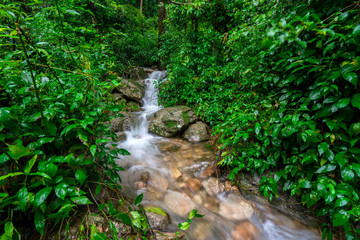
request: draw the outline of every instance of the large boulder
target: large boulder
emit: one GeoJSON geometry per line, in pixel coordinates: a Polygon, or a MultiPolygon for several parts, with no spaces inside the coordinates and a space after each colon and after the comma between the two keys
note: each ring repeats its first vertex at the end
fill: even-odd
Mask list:
{"type": "Polygon", "coordinates": [[[145,68],[139,67],[135,67],[137,68],[134,68],[129,71],[130,79],[136,81],[148,78],[148,75],[144,69],[145,68]]]}
{"type": "Polygon", "coordinates": [[[183,138],[191,142],[200,142],[209,140],[210,137],[208,133],[208,128],[206,124],[200,121],[199,121],[194,124],[190,125],[184,133],[183,136],[183,138]]]}
{"type": "Polygon", "coordinates": [[[155,113],[153,117],[150,119],[149,130],[151,132],[159,135],[165,137],[171,137],[181,133],[186,129],[189,125],[197,120],[195,113],[192,109],[186,106],[177,106],[173,107],[165,108],[155,113]]]}
{"type": "Polygon", "coordinates": [[[123,79],[121,81],[121,85],[117,86],[116,89],[127,98],[139,103],[141,103],[144,96],[145,90],[145,88],[135,81],[131,80],[123,79]]]}

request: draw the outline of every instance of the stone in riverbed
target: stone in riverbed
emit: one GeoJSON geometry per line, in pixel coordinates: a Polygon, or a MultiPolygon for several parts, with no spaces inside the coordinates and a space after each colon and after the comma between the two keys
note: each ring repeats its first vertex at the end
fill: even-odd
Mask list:
{"type": "Polygon", "coordinates": [[[143,87],[141,87],[141,85],[134,81],[133,80],[121,79],[121,83],[122,83],[120,86],[116,87],[117,91],[118,91],[126,97],[128,97],[127,98],[139,103],[142,103],[142,99],[144,96],[145,92],[145,88],[143,87]]]}
{"type": "Polygon", "coordinates": [[[164,204],[174,213],[183,217],[188,217],[188,214],[194,209],[196,209],[196,206],[191,200],[188,196],[185,196],[177,192],[170,191],[169,190],[164,197],[164,204]]]}
{"type": "Polygon", "coordinates": [[[165,108],[155,113],[153,117],[150,119],[149,130],[151,132],[159,135],[165,137],[171,137],[179,134],[186,129],[189,125],[197,120],[195,113],[192,109],[186,106],[177,106],[175,107],[165,108]]]}
{"type": "Polygon", "coordinates": [[[186,130],[183,135],[183,138],[191,142],[200,142],[209,140],[210,137],[208,133],[208,128],[206,124],[200,121],[199,121],[194,124],[190,125],[186,130]]]}
{"type": "Polygon", "coordinates": [[[219,214],[229,219],[234,220],[240,221],[243,220],[248,219],[252,216],[255,211],[254,206],[256,205],[250,201],[243,198],[234,194],[229,194],[227,198],[223,201],[220,202],[219,210],[219,214]]]}
{"type": "Polygon", "coordinates": [[[215,196],[221,192],[224,191],[224,186],[221,184],[220,184],[218,179],[216,178],[211,177],[206,181],[203,182],[203,185],[207,193],[211,196],[215,196]]]}
{"type": "Polygon", "coordinates": [[[262,240],[264,239],[262,234],[260,230],[253,224],[249,221],[244,221],[240,223],[232,230],[231,234],[234,240],[262,240]]]}
{"type": "Polygon", "coordinates": [[[161,208],[155,207],[147,207],[146,209],[145,207],[146,213],[146,215],[148,219],[150,226],[154,229],[160,230],[164,230],[167,226],[169,223],[169,219],[167,215],[161,208]]]}
{"type": "Polygon", "coordinates": [[[198,179],[194,178],[189,178],[186,182],[187,186],[189,187],[191,191],[195,192],[199,190],[202,186],[201,182],[198,179]]]}

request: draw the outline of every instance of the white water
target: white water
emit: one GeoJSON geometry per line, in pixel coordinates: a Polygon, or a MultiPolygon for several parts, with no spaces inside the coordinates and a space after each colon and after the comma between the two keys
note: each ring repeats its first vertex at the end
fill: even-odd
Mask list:
{"type": "MultiPolygon", "coordinates": [[[[127,132],[127,140],[118,143],[118,147],[129,151],[132,156],[122,156],[118,163],[127,170],[120,173],[123,183],[124,192],[128,197],[135,198],[138,194],[143,193],[144,197],[142,204],[160,207],[169,214],[171,222],[166,231],[178,231],[177,224],[186,220],[187,215],[181,214],[195,208],[202,214],[206,214],[204,218],[194,219],[187,233],[187,238],[193,240],[212,239],[216,240],[231,239],[239,240],[244,239],[284,240],[288,239],[305,240],[314,240],[321,239],[318,233],[303,225],[289,224],[294,220],[284,215],[278,215],[260,210],[260,216],[253,214],[249,220],[257,229],[260,233],[252,237],[232,237],[232,230],[240,223],[245,222],[235,220],[218,210],[221,204],[233,204],[230,199],[231,194],[224,192],[214,196],[207,195],[205,191],[201,189],[195,192],[184,191],[184,187],[179,186],[185,182],[180,183],[174,179],[173,169],[185,169],[182,174],[185,179],[200,176],[201,172],[194,172],[190,169],[209,165],[209,161],[215,160],[211,151],[200,144],[192,144],[176,140],[167,139],[148,133],[148,119],[161,108],[158,104],[157,90],[154,83],[162,80],[165,76],[165,72],[155,71],[145,80],[146,90],[142,108],[140,112],[133,114],[131,131],[127,132]],[[158,144],[163,142],[180,146],[180,151],[172,153],[159,150],[158,144]],[[278,218],[282,220],[274,222],[273,220],[278,218]],[[204,196],[199,200],[199,195],[204,196]],[[210,208],[211,204],[216,207],[210,208]]],[[[232,212],[237,212],[236,205],[232,212]]]]}

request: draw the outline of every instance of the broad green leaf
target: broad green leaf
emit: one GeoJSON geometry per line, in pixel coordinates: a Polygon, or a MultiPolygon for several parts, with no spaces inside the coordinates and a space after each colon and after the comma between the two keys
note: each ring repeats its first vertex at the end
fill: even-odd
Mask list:
{"type": "Polygon", "coordinates": [[[75,174],[76,179],[80,182],[81,186],[82,185],[88,176],[87,177],[87,172],[85,170],[81,169],[77,169],[76,173],[75,174]]]}
{"type": "Polygon", "coordinates": [[[56,196],[63,200],[64,200],[65,196],[66,198],[68,186],[66,183],[58,183],[60,184],[56,185],[54,189],[56,196]]]}
{"type": "Polygon", "coordinates": [[[355,175],[353,171],[348,167],[344,167],[341,171],[341,175],[344,181],[348,181],[353,180],[353,179],[355,175]]]}
{"type": "Polygon", "coordinates": [[[66,134],[72,129],[79,127],[79,124],[74,124],[70,125],[64,128],[60,135],[63,136],[65,134],[66,134]]]}
{"type": "Polygon", "coordinates": [[[320,156],[325,153],[325,152],[329,150],[329,144],[325,142],[321,143],[318,145],[318,151],[320,155],[320,156]]]}
{"type": "Polygon", "coordinates": [[[40,209],[36,209],[35,211],[35,215],[34,220],[35,226],[38,232],[42,235],[43,235],[43,233],[45,226],[45,217],[41,211],[40,209]]]}
{"type": "Polygon", "coordinates": [[[131,220],[130,218],[127,214],[123,213],[119,213],[121,214],[118,214],[115,216],[126,224],[129,225],[131,225],[131,220]]]}
{"type": "Polygon", "coordinates": [[[23,187],[19,190],[17,194],[19,202],[19,206],[22,211],[26,211],[26,207],[28,200],[28,194],[29,194],[27,189],[25,186],[23,187]]]}
{"type": "Polygon", "coordinates": [[[335,226],[335,227],[343,225],[347,223],[349,219],[350,216],[349,215],[345,210],[340,210],[340,212],[335,214],[333,218],[333,226],[335,226]]]}
{"type": "Polygon", "coordinates": [[[185,231],[186,230],[189,228],[190,224],[189,222],[182,222],[184,223],[180,223],[178,224],[178,228],[180,228],[180,229],[185,231]]]}
{"type": "Polygon", "coordinates": [[[9,108],[0,108],[0,123],[7,121],[8,121],[10,116],[10,112],[9,108]]]}
{"type": "Polygon", "coordinates": [[[356,73],[352,72],[348,73],[344,73],[343,75],[344,79],[351,83],[355,86],[357,86],[358,80],[358,75],[356,73]]]}
{"type": "Polygon", "coordinates": [[[343,108],[347,106],[350,102],[350,98],[344,98],[340,100],[336,103],[337,108],[338,107],[339,108],[343,108]]]}
{"type": "Polygon", "coordinates": [[[145,208],[146,212],[152,212],[158,215],[167,216],[166,212],[161,209],[162,208],[156,207],[147,207],[145,208]]]}
{"type": "Polygon", "coordinates": [[[351,169],[358,175],[359,178],[360,176],[360,164],[354,163],[351,165],[350,164],[351,169]]]}
{"type": "Polygon", "coordinates": [[[95,119],[91,117],[87,117],[87,118],[81,121],[81,125],[85,130],[88,125],[93,125],[93,124],[95,120],[95,119]]]}
{"type": "Polygon", "coordinates": [[[15,159],[17,160],[24,156],[31,154],[31,149],[27,147],[24,147],[20,141],[19,141],[17,145],[9,145],[8,143],[8,147],[10,151],[10,155],[15,159]]]}
{"type": "Polygon", "coordinates": [[[96,152],[97,146],[95,145],[91,145],[90,147],[90,151],[93,157],[94,157],[96,152]]]}
{"type": "Polygon", "coordinates": [[[360,122],[356,122],[358,123],[354,123],[352,126],[352,130],[355,135],[355,136],[360,134],[360,122]]]}
{"type": "Polygon", "coordinates": [[[315,173],[323,173],[330,172],[336,169],[337,166],[332,164],[327,164],[325,165],[324,165],[318,169],[315,173]]]}
{"type": "Polygon", "coordinates": [[[142,193],[136,197],[134,201],[135,206],[138,206],[141,202],[143,198],[143,194],[142,193]]]}
{"type": "Polygon", "coordinates": [[[95,195],[98,195],[101,191],[101,184],[98,184],[95,190],[95,195]]]}
{"type": "Polygon", "coordinates": [[[350,200],[349,198],[343,197],[342,198],[338,198],[335,203],[335,207],[342,207],[348,204],[350,200]]]}
{"type": "Polygon", "coordinates": [[[51,187],[47,187],[43,189],[42,189],[38,192],[36,194],[34,200],[34,206],[37,207],[41,205],[47,198],[51,192],[53,188],[51,187]]]}
{"type": "Polygon", "coordinates": [[[131,153],[124,149],[118,149],[118,150],[120,154],[121,155],[125,155],[123,156],[130,155],[131,155],[131,153]]]}
{"type": "Polygon", "coordinates": [[[311,100],[316,100],[320,98],[321,96],[321,91],[318,89],[314,89],[316,90],[311,91],[309,97],[311,100]]]}
{"type": "Polygon", "coordinates": [[[74,10],[68,9],[65,11],[73,15],[79,15],[81,14],[74,10]]]}
{"type": "Polygon", "coordinates": [[[13,172],[15,173],[10,173],[6,175],[0,177],[0,181],[5,179],[9,177],[12,177],[22,175],[25,173],[21,172],[13,172]]]}
{"type": "Polygon", "coordinates": [[[29,174],[32,168],[36,161],[37,157],[37,156],[36,154],[33,158],[28,161],[27,161],[26,165],[24,169],[24,173],[27,175],[29,174]]]}
{"type": "Polygon", "coordinates": [[[299,182],[299,186],[302,188],[310,188],[311,186],[311,182],[309,180],[305,179],[300,179],[299,182]]]}
{"type": "Polygon", "coordinates": [[[353,96],[351,103],[352,105],[353,106],[360,109],[360,93],[358,93],[354,95],[353,96]]]}
{"type": "Polygon", "coordinates": [[[81,205],[92,204],[92,203],[87,197],[83,196],[80,196],[76,197],[72,197],[71,200],[75,203],[79,205],[81,205]]]}
{"type": "Polygon", "coordinates": [[[260,131],[261,131],[261,127],[260,123],[257,122],[255,125],[255,134],[258,135],[259,135],[260,131]]]}
{"type": "Polygon", "coordinates": [[[9,155],[7,155],[4,153],[0,155],[0,164],[2,164],[10,160],[11,159],[7,156],[9,155]]]}
{"type": "Polygon", "coordinates": [[[356,38],[358,38],[360,35],[360,25],[356,26],[352,33],[352,35],[356,38]]]}

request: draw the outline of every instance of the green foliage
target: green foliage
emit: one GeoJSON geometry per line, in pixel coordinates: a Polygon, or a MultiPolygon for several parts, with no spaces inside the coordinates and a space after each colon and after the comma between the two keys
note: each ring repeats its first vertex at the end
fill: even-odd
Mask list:
{"type": "Polygon", "coordinates": [[[331,231],[325,228],[342,226],[349,240],[359,236],[354,226],[359,220],[359,195],[360,127],[359,78],[360,58],[358,54],[360,50],[358,14],[359,10],[358,2],[346,1],[310,1],[306,4],[280,1],[226,1],[222,4],[215,0],[205,3],[201,2],[183,6],[173,5],[167,7],[168,14],[162,54],[169,72],[168,82],[161,85],[160,97],[165,105],[186,104],[195,108],[199,115],[214,126],[214,134],[218,135],[221,153],[219,164],[231,166],[230,178],[235,179],[242,171],[257,172],[262,176],[260,190],[269,200],[277,196],[279,187],[293,195],[301,196],[303,203],[309,207],[313,207],[319,217],[326,216],[329,221],[323,224],[325,235],[331,236],[331,231]]]}
{"type": "MultiPolygon", "coordinates": [[[[109,122],[114,117],[122,117],[119,113],[124,107],[114,103],[110,96],[111,91],[117,84],[115,71],[127,68],[124,62],[111,55],[119,46],[111,39],[105,40],[100,30],[109,30],[109,34],[120,33],[120,29],[110,30],[107,22],[99,23],[94,20],[110,8],[115,11],[114,2],[104,6],[97,2],[91,7],[91,2],[75,1],[30,1],[26,3],[19,1],[7,1],[0,5],[0,102],[0,169],[1,173],[0,182],[0,229],[1,239],[11,239],[20,236],[17,227],[27,221],[21,217],[23,212],[32,223],[27,223],[31,228],[35,227],[41,235],[45,235],[47,227],[61,222],[66,218],[76,213],[82,206],[96,203],[96,195],[102,190],[99,184],[95,191],[91,190],[93,184],[101,182],[108,189],[121,189],[118,172],[123,170],[115,161],[121,154],[130,154],[124,149],[109,149],[116,136],[109,129],[105,122],[109,122]],[[111,72],[106,81],[102,77],[103,72],[111,72]]],[[[109,204],[108,212],[114,217],[133,227],[137,227],[130,218],[130,212],[120,212],[109,204]]],[[[96,234],[103,236],[94,228],[88,237],[97,239],[96,234]]],[[[126,15],[120,18],[132,19],[134,17],[126,15]]],[[[136,51],[147,51],[147,49],[139,47],[136,51]]],[[[136,206],[140,203],[141,199],[136,198],[136,206]]]]}

